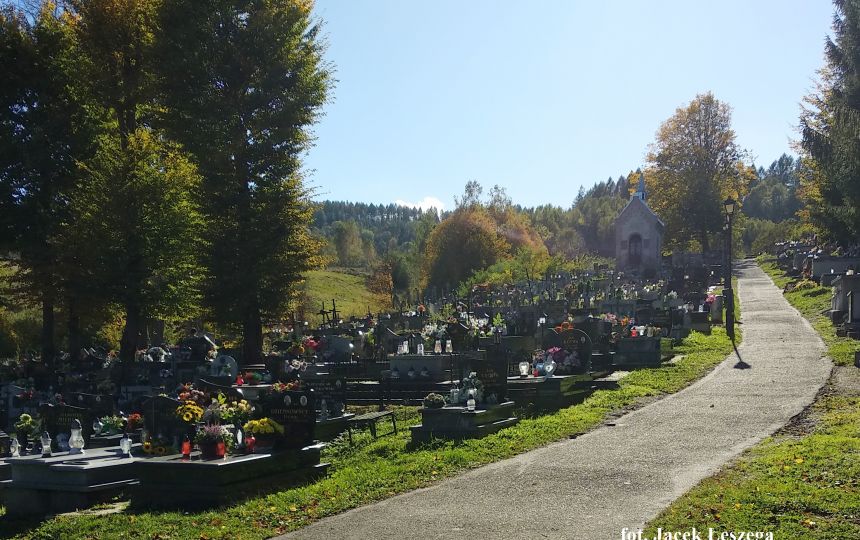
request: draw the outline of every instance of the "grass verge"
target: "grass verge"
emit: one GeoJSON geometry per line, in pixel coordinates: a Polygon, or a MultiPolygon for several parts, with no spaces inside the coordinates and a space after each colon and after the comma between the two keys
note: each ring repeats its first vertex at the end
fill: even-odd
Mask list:
{"type": "MultiPolygon", "coordinates": [[[[860,538],[860,387],[837,383],[832,380],[806,414],[807,418],[814,419],[814,427],[804,428],[800,438],[791,430],[785,430],[747,451],[736,463],[701,483],[674,503],[650,523],[644,536],[656,534],[658,526],[665,531],[687,531],[694,527],[700,530],[714,528],[716,539],[722,531],[769,531],[778,539],[815,539],[860,538]]],[[[830,356],[837,365],[848,366],[853,360],[853,351],[858,345],[856,341],[837,337],[833,327],[821,313],[829,306],[829,289],[818,287],[786,293],[787,300],[810,321],[827,345],[830,356]]],[[[760,264],[778,286],[783,287],[790,281],[771,261],[759,260],[760,264]]],[[[850,366],[835,370],[854,370],[850,366]]]]}
{"type": "MultiPolygon", "coordinates": [[[[676,363],[634,372],[621,380],[617,389],[597,391],[581,403],[551,414],[524,419],[517,425],[481,439],[456,443],[439,441],[416,449],[410,448],[408,430],[375,440],[366,432],[354,435],[355,447],[342,440],[336,441],[325,449],[323,460],[332,463],[329,476],[315,483],[281,491],[215,510],[197,513],[171,512],[125,512],[96,516],[83,515],[54,517],[42,523],[0,522],[0,536],[20,538],[87,538],[206,539],[257,540],[300,528],[318,519],[430,484],[468,469],[506,458],[592,429],[614,412],[633,407],[650,398],[677,391],[706,374],[731,352],[731,344],[722,328],[715,327],[711,336],[692,333],[677,350],[685,356],[676,363]]],[[[420,418],[416,408],[402,408],[397,411],[399,426],[419,424],[420,418]]]]}

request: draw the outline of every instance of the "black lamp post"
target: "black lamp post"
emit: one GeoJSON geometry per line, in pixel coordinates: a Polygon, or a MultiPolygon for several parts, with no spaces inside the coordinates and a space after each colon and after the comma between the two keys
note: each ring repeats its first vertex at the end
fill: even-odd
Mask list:
{"type": "Polygon", "coordinates": [[[733,217],[735,210],[736,204],[735,200],[730,197],[724,201],[726,220],[725,234],[726,232],[726,260],[724,276],[724,288],[723,293],[726,312],[725,315],[725,324],[727,334],[733,342],[735,338],[734,327],[734,312],[732,282],[732,231],[733,217]]]}

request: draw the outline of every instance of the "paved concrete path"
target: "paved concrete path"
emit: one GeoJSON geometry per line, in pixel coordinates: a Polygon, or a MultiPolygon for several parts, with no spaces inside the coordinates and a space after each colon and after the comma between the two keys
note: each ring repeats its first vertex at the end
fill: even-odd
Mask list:
{"type": "Polygon", "coordinates": [[[619,539],[623,527],[639,528],[686,491],[743,451],[784,425],[812,401],[831,371],[831,362],[822,356],[826,349],[812,328],[787,302],[763,271],[748,261],[739,265],[739,290],[743,311],[743,342],[738,352],[751,369],[733,369],[737,359],[733,354],[706,377],[682,391],[619,418],[615,427],[602,427],[573,440],[558,443],[477,469],[432,486],[328,518],[285,538],[341,539],[532,538],[585,539],[619,539]]]}

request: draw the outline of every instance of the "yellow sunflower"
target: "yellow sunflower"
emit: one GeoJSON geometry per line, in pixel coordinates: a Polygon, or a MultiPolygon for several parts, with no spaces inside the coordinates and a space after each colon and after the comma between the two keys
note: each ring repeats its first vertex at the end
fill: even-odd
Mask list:
{"type": "Polygon", "coordinates": [[[143,443],[143,451],[148,454],[152,451],[152,443],[149,441],[147,441],[143,443]]]}
{"type": "Polygon", "coordinates": [[[193,418],[193,414],[189,411],[188,411],[184,413],[182,419],[186,422],[190,422],[193,418]]]}
{"type": "Polygon", "coordinates": [[[156,455],[161,456],[165,455],[166,453],[166,448],[162,446],[158,446],[160,447],[156,447],[155,451],[156,455]]]}

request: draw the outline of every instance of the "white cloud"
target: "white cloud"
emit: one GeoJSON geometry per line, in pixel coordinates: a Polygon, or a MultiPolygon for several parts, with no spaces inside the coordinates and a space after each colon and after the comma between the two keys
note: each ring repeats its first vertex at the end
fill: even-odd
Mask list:
{"type": "Polygon", "coordinates": [[[444,205],[440,199],[432,196],[426,196],[418,202],[411,202],[399,199],[394,202],[396,205],[414,208],[419,208],[425,211],[431,208],[434,208],[440,212],[444,209],[444,205]]]}

